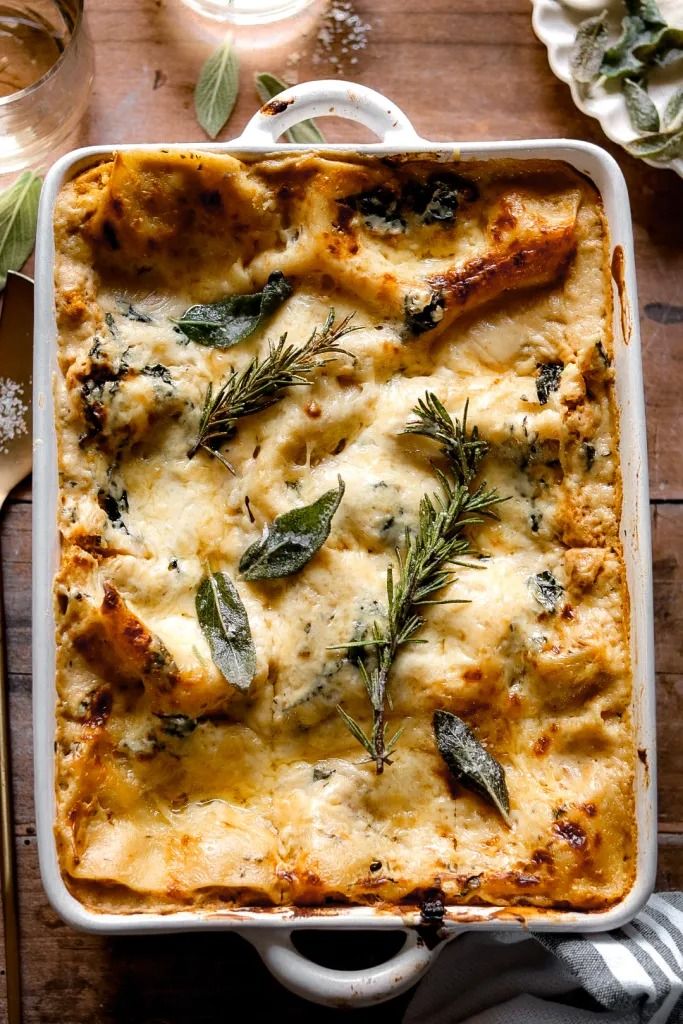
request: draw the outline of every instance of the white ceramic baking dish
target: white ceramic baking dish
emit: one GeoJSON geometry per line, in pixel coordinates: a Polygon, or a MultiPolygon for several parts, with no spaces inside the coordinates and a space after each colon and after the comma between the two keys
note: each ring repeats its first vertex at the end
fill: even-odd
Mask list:
{"type": "MultiPolygon", "coordinates": [[[[601,931],[619,926],[634,916],[653,889],[656,863],[656,808],[653,634],[646,436],[632,232],[627,191],[619,166],[605,151],[588,143],[562,140],[436,144],[420,138],[404,114],[381,95],[364,87],[338,81],[305,83],[288,90],[254,116],[240,137],[229,143],[163,146],[167,150],[199,149],[249,155],[303,147],[275,144],[283,132],[303,119],[336,114],[364,124],[378,135],[380,143],[355,146],[326,144],[320,149],[381,155],[428,152],[462,160],[500,158],[563,160],[590,178],[601,192],[609,224],[614,269],[616,393],[621,423],[621,466],[623,481],[622,533],[630,599],[636,745],[641,755],[634,759],[638,842],[636,884],[623,902],[607,911],[593,914],[532,908],[449,907],[436,942],[422,941],[418,911],[359,908],[332,908],[299,914],[296,909],[115,915],[91,913],[70,895],[60,875],[53,832],[55,813],[53,745],[55,726],[55,654],[52,582],[58,559],[57,506],[57,464],[52,385],[57,360],[53,280],[53,207],[61,185],[79,170],[111,156],[112,146],[73,151],[55,164],[46,178],[40,207],[37,249],[34,390],[33,650],[35,771],[37,830],[42,878],[50,903],[68,924],[87,931],[118,934],[233,929],[254,944],[269,969],[287,987],[306,998],[331,1005],[368,1005],[395,996],[416,982],[446,943],[467,930],[601,931]],[[292,943],[292,930],[301,929],[403,929],[407,940],[399,953],[384,964],[361,971],[348,972],[322,968],[302,956],[292,943]]],[[[151,149],[159,146],[120,146],[124,149],[151,149]]]]}

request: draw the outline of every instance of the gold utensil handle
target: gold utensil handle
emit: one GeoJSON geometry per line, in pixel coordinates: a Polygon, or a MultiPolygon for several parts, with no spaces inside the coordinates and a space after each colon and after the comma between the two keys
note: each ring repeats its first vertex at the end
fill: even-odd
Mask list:
{"type": "Polygon", "coordinates": [[[5,957],[8,1024],[21,1024],[21,995],[18,916],[13,823],[11,767],[11,753],[9,731],[9,699],[6,663],[4,608],[1,565],[0,566],[0,826],[0,865],[2,876],[2,896],[5,948],[5,957]]]}

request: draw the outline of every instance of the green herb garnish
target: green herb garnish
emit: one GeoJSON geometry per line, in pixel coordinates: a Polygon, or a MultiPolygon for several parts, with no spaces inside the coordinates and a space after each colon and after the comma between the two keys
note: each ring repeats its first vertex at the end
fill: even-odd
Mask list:
{"type": "Polygon", "coordinates": [[[246,610],[234,585],[225,572],[210,572],[201,582],[195,599],[196,611],[200,626],[209,646],[212,659],[227,681],[243,693],[248,690],[256,671],[256,655],[246,610]]]}
{"type": "Polygon", "coordinates": [[[438,749],[449,770],[462,785],[475,791],[498,810],[506,822],[510,825],[509,812],[510,808],[508,791],[503,767],[479,742],[465,722],[453,714],[442,710],[436,710],[433,716],[433,726],[438,749]]]}
{"type": "Polygon", "coordinates": [[[249,336],[262,326],[292,293],[292,287],[280,271],[270,275],[262,292],[234,295],[210,304],[197,304],[189,307],[175,323],[187,338],[199,344],[224,349],[231,347],[249,336]]]}
{"type": "Polygon", "coordinates": [[[329,536],[333,517],[341,501],[344,491],[343,481],[340,476],[338,489],[328,491],[311,504],[290,510],[277,518],[265,527],[262,537],[245,551],[239,563],[240,572],[246,580],[259,580],[285,577],[300,571],[322,546],[329,536]]]}
{"type": "Polygon", "coordinates": [[[453,420],[436,395],[427,393],[414,410],[416,419],[408,423],[404,432],[422,435],[438,442],[449,466],[447,473],[436,470],[442,490],[434,495],[424,495],[420,503],[418,524],[414,532],[406,531],[404,549],[397,552],[398,572],[390,565],[387,570],[387,609],[383,622],[374,621],[370,637],[344,645],[360,652],[357,664],[372,706],[373,725],[370,737],[340,706],[339,710],[346,725],[374,762],[378,774],[389,763],[401,730],[387,741],[386,707],[389,702],[388,689],[393,662],[404,644],[424,642],[415,637],[424,623],[420,610],[429,605],[462,602],[439,599],[434,596],[456,580],[452,566],[474,551],[464,529],[483,523],[486,518],[496,518],[492,508],[502,500],[496,491],[472,484],[488,448],[475,427],[468,432],[466,403],[462,421],[453,420]]]}
{"type": "Polygon", "coordinates": [[[346,317],[335,327],[335,311],[331,310],[327,319],[321,328],[315,328],[307,341],[302,345],[287,344],[287,335],[283,334],[276,346],[271,346],[265,359],[254,358],[242,372],[234,371],[215,393],[211,383],[207,388],[196,441],[187,453],[190,459],[201,449],[216,457],[233,473],[233,468],[219,450],[235,433],[237,421],[267,409],[282,399],[290,387],[308,385],[312,373],[340,355],[350,354],[338,344],[341,339],[355,329],[350,326],[351,316],[346,317]]]}

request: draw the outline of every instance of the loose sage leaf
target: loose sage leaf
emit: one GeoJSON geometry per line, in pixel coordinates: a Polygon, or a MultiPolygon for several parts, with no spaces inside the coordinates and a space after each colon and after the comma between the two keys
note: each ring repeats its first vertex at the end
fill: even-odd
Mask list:
{"type": "Polygon", "coordinates": [[[646,63],[659,65],[670,62],[665,59],[671,54],[677,60],[678,52],[683,50],[683,28],[663,24],[650,33],[650,38],[643,37],[633,48],[634,55],[637,59],[646,63]]]}
{"type": "Polygon", "coordinates": [[[510,808],[508,791],[503,767],[483,746],[476,738],[465,722],[450,712],[436,710],[433,716],[433,726],[438,750],[451,773],[462,785],[473,790],[494,806],[509,825],[509,812],[510,808]]]}
{"type": "Polygon", "coordinates": [[[245,551],[239,563],[239,570],[246,580],[257,580],[279,578],[291,575],[301,570],[321,547],[329,536],[332,520],[344,494],[344,483],[340,476],[338,489],[328,491],[310,505],[293,509],[276,518],[273,522],[265,527],[262,537],[245,551]]]}
{"type": "Polygon", "coordinates": [[[198,620],[211,652],[212,659],[230,684],[245,693],[248,689],[256,672],[256,653],[245,608],[233,583],[225,572],[213,572],[202,580],[197,592],[195,603],[198,620]]]}
{"type": "Polygon", "coordinates": [[[42,178],[27,170],[8,188],[0,194],[0,291],[5,287],[8,272],[19,270],[34,249],[38,206],[42,184],[42,178]]]}
{"type": "Polygon", "coordinates": [[[633,128],[640,132],[658,132],[660,128],[660,120],[656,106],[644,88],[636,81],[629,79],[624,79],[623,90],[627,109],[633,128]]]}
{"type": "Polygon", "coordinates": [[[683,156],[683,127],[676,131],[653,134],[636,140],[628,145],[629,152],[636,156],[649,158],[655,160],[671,160],[683,156]]]}
{"type": "Polygon", "coordinates": [[[278,307],[292,294],[292,287],[281,272],[270,274],[263,292],[230,296],[214,303],[189,307],[175,323],[190,340],[203,345],[224,349],[231,347],[250,335],[273,314],[278,307]]]}
{"type": "Polygon", "coordinates": [[[645,23],[654,27],[662,26],[666,26],[666,22],[663,17],[655,0],[626,0],[626,5],[628,13],[640,17],[645,23]]]}
{"type": "Polygon", "coordinates": [[[537,364],[538,373],[536,380],[536,387],[538,400],[541,405],[547,404],[550,394],[558,390],[560,386],[561,375],[564,368],[564,363],[560,361],[555,362],[543,363],[537,364]]]}
{"type": "Polygon", "coordinates": [[[556,610],[564,592],[564,589],[551,572],[546,570],[529,578],[527,582],[532,595],[543,608],[550,613],[554,613],[556,610]]]}
{"type": "Polygon", "coordinates": [[[668,131],[683,127],[681,123],[683,112],[683,86],[681,86],[671,95],[665,107],[662,119],[664,128],[668,131]]]}
{"type": "MultiPolygon", "coordinates": [[[[285,137],[289,142],[303,144],[318,144],[326,141],[314,120],[305,120],[294,126],[285,133],[285,137]]],[[[288,88],[287,83],[271,73],[265,72],[260,72],[255,74],[255,83],[257,92],[262,103],[266,103],[288,88]]]]}
{"type": "Polygon", "coordinates": [[[598,76],[605,51],[608,32],[607,27],[607,15],[604,10],[600,15],[586,19],[579,26],[570,56],[570,70],[575,80],[582,83],[590,83],[598,76]]]}
{"type": "Polygon", "coordinates": [[[198,122],[210,138],[215,138],[228,120],[234,108],[239,89],[239,64],[237,55],[233,47],[232,37],[228,34],[222,44],[203,64],[194,92],[195,109],[198,122]]]}

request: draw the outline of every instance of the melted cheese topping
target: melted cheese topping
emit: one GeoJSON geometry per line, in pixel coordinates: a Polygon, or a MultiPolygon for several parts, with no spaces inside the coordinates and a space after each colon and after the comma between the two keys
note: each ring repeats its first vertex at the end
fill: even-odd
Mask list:
{"type": "Polygon", "coordinates": [[[223,155],[124,154],[77,177],[60,193],[55,220],[59,372],[55,383],[60,462],[62,559],[55,585],[58,650],[58,844],[64,878],[75,895],[94,910],[169,910],[190,906],[411,902],[436,886],[450,903],[516,904],[601,909],[625,896],[634,874],[633,756],[626,591],[618,530],[620,503],[617,427],[612,399],[611,310],[606,231],[599,198],[591,185],[561,164],[495,162],[465,165],[475,187],[451,220],[430,222],[410,212],[397,229],[340,200],[382,186],[397,194],[457,168],[424,160],[398,162],[296,155],[244,163],[223,155]],[[392,766],[378,777],[336,712],[338,703],[368,728],[368,704],[357,670],[334,646],[362,633],[384,608],[386,568],[416,518],[420,496],[435,489],[431,443],[400,433],[415,403],[429,388],[458,416],[469,398],[471,419],[491,446],[482,475],[508,499],[475,540],[489,556],[484,569],[460,568],[451,595],[469,602],[429,608],[419,645],[402,649],[393,669],[391,725],[405,728],[392,766]],[[336,359],[273,408],[242,421],[228,451],[236,476],[203,452],[188,460],[206,387],[245,365],[284,332],[300,345],[330,309],[354,315],[358,330],[345,340],[354,357],[336,359]],[[347,487],[327,542],[302,571],[287,579],[250,583],[237,578],[239,557],[272,518],[337,486],[338,473],[347,487]],[[246,697],[229,686],[213,663],[195,614],[195,595],[207,563],[236,578],[257,651],[257,674],[246,697]],[[295,289],[263,329],[228,351],[187,342],[172,323],[190,304],[260,290],[273,271],[283,271],[295,289]],[[505,768],[510,793],[511,828],[480,797],[452,782],[434,744],[430,718],[438,707],[460,715],[505,768]],[[565,589],[556,613],[543,610],[527,581],[548,570],[565,589]],[[539,363],[564,363],[558,388],[541,405],[537,390],[539,363]],[[198,720],[192,732],[169,728],[167,714],[198,720]],[[406,330],[406,317],[422,313],[421,334],[406,330]]]}

